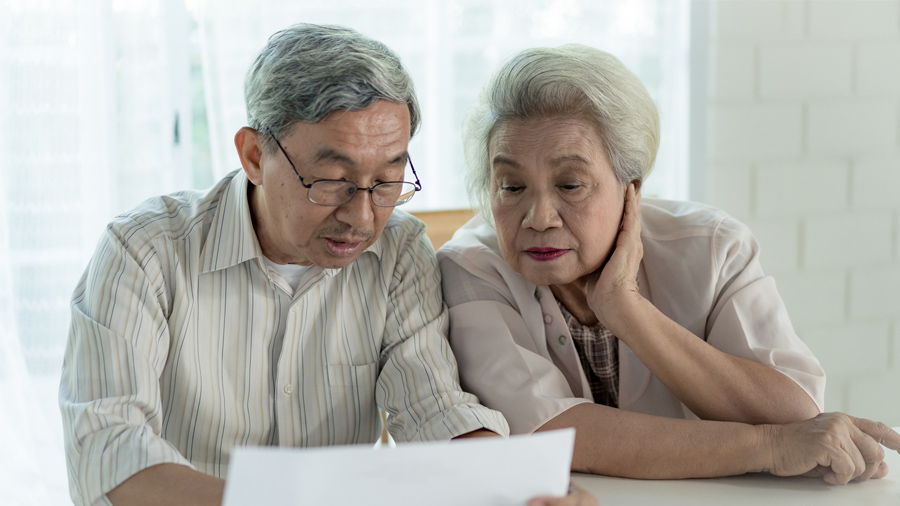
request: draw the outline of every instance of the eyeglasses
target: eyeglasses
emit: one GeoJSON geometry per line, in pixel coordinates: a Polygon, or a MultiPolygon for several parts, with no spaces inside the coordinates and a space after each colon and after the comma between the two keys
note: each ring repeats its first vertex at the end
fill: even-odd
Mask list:
{"type": "Polygon", "coordinates": [[[306,184],[288,155],[270,129],[267,128],[267,131],[286,158],[297,176],[302,186],[308,190],[308,199],[315,204],[326,206],[340,206],[348,202],[360,191],[369,191],[373,204],[380,207],[394,207],[407,203],[422,187],[411,160],[408,158],[409,165],[416,179],[414,183],[403,181],[382,182],[367,188],[360,188],[354,183],[349,181],[322,179],[306,184]]]}

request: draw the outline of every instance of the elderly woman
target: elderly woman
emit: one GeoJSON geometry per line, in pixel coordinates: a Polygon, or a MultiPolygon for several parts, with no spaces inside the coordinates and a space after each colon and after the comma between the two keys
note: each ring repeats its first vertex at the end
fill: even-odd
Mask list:
{"type": "MultiPolygon", "coordinates": [[[[736,474],[763,469],[778,474],[800,474],[817,467],[800,443],[810,426],[750,426],[798,421],[815,417],[822,410],[825,375],[816,358],[795,334],[775,284],[760,268],[758,244],[747,227],[720,211],[700,204],[641,198],[640,190],[653,165],[659,142],[658,110],[640,81],[611,55],[588,47],[571,45],[523,51],[501,67],[487,84],[464,128],[469,190],[479,215],[464,227],[438,252],[444,295],[451,317],[450,337],[464,387],[506,416],[513,434],[565,427],[577,428],[574,470],[639,478],[674,478],[736,474]],[[795,458],[804,464],[780,462],[795,458]]],[[[855,471],[825,478],[836,483],[878,475],[878,463],[860,466],[855,454],[855,471]]],[[[819,418],[819,423],[854,426],[853,418],[840,415],[819,418]]]]}

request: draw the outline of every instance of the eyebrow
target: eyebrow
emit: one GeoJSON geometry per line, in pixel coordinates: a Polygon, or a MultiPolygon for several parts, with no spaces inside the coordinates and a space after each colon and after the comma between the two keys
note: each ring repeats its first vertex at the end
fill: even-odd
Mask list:
{"type": "Polygon", "coordinates": [[[501,155],[496,155],[492,160],[492,165],[502,164],[511,166],[515,168],[519,168],[521,167],[519,163],[512,159],[501,155]]]}
{"type": "Polygon", "coordinates": [[[577,162],[585,165],[589,165],[589,161],[580,155],[575,154],[573,155],[565,155],[551,159],[551,163],[555,166],[562,165],[563,163],[570,162],[577,162]]]}
{"type": "MultiPolygon", "coordinates": [[[[348,156],[332,148],[323,148],[318,151],[313,158],[313,162],[317,163],[325,161],[330,161],[342,163],[352,167],[356,167],[356,162],[348,156]]],[[[405,164],[409,160],[409,155],[407,151],[405,151],[399,155],[390,161],[389,161],[387,165],[392,165],[401,163],[405,164]]]]}
{"type": "MultiPolygon", "coordinates": [[[[579,155],[576,154],[572,155],[564,155],[551,159],[550,162],[553,166],[558,166],[568,162],[577,162],[584,165],[588,165],[590,161],[579,155]]],[[[520,168],[521,166],[517,161],[502,155],[496,155],[492,160],[493,165],[501,164],[510,166],[514,168],[520,168]]]]}

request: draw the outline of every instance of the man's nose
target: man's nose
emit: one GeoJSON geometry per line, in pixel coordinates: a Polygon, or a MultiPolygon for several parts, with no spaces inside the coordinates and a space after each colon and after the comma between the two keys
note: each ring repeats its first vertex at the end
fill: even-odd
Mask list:
{"type": "Polygon", "coordinates": [[[366,189],[359,189],[351,198],[348,202],[338,207],[336,214],[336,218],[340,221],[349,225],[354,229],[371,229],[374,218],[374,205],[371,192],[366,189]]]}

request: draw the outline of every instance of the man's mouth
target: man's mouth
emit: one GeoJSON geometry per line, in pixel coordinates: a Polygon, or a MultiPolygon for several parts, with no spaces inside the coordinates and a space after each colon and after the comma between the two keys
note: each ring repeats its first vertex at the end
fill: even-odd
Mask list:
{"type": "Polygon", "coordinates": [[[530,248],[524,251],[531,259],[538,261],[550,261],[559,258],[569,252],[571,250],[552,248],[530,248]]]}
{"type": "Polygon", "coordinates": [[[340,239],[324,238],[330,252],[334,255],[340,257],[348,257],[354,254],[363,242],[362,240],[348,239],[340,239]]]}

